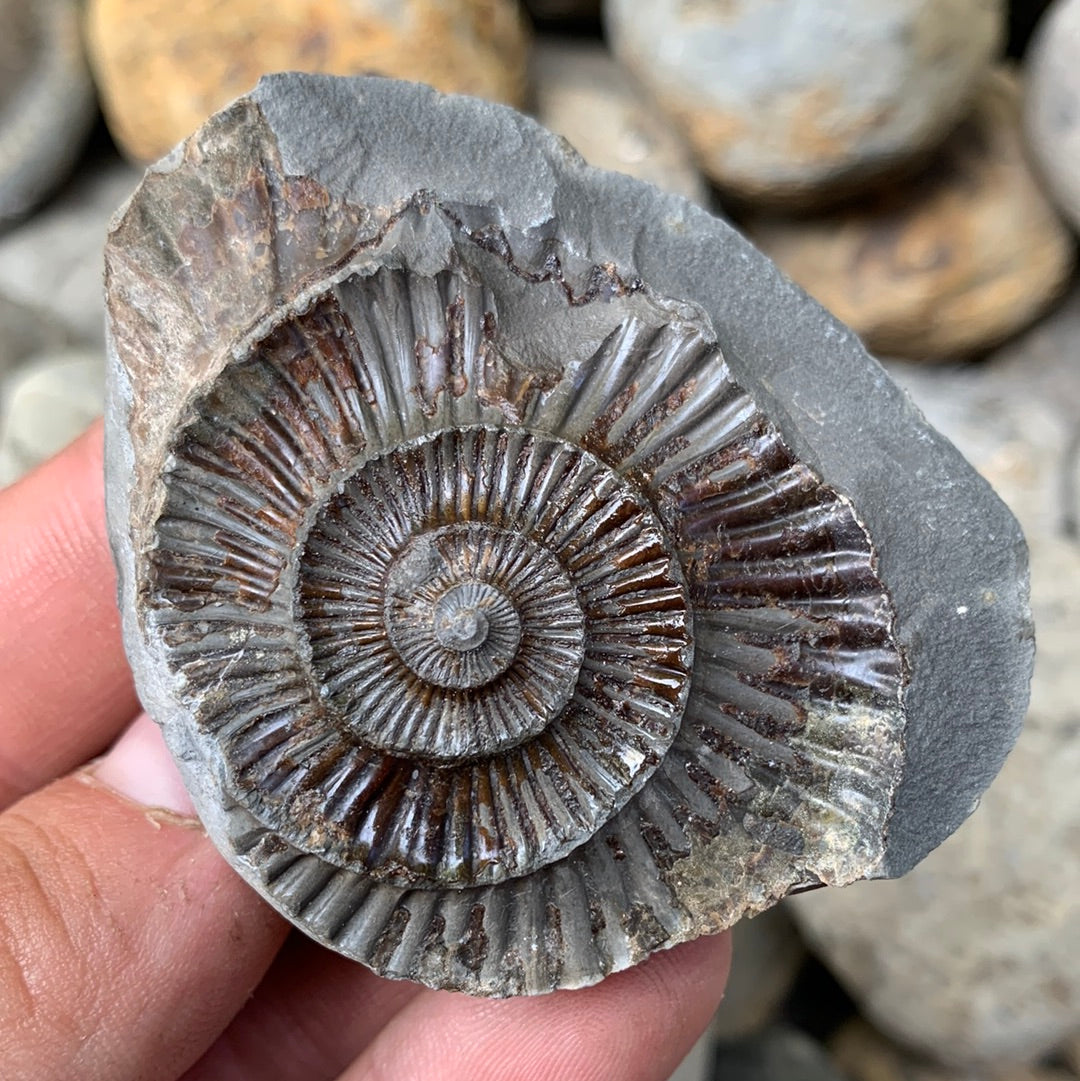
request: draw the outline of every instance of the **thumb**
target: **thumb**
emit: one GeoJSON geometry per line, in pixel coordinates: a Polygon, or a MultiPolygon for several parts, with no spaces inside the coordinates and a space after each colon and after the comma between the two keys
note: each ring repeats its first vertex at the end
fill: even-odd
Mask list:
{"type": "Polygon", "coordinates": [[[0,816],[0,1018],[0,1060],[12,1081],[167,1079],[175,1077],[200,1056],[238,1010],[267,967],[285,935],[285,925],[227,866],[199,826],[158,730],[144,714],[101,761],[20,800],[0,816]]]}

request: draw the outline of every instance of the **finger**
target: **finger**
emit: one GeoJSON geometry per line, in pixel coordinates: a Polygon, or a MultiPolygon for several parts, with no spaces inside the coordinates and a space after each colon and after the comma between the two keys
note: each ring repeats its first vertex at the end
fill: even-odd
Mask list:
{"type": "Polygon", "coordinates": [[[418,997],[395,1016],[383,1032],[342,1076],[341,1081],[459,1081],[566,1081],[665,1081],[702,1033],[721,998],[730,960],[729,935],[701,939],[658,954],[636,968],[615,975],[590,988],[528,999],[486,1002],[447,992],[433,992],[418,997]]]}
{"type": "Polygon", "coordinates": [[[173,813],[185,806],[175,769],[145,718],[96,766],[57,781],[20,801],[0,816],[0,1032],[0,1055],[4,1077],[42,1081],[132,1081],[146,1078],[171,1081],[199,1057],[236,1014],[268,966],[286,931],[283,923],[226,865],[193,819],[173,813]]]}
{"type": "Polygon", "coordinates": [[[0,745],[0,808],[100,753],[135,714],[138,705],[121,647],[114,572],[104,530],[101,426],[97,423],[87,434],[23,480],[0,493],[0,745]]]}
{"type": "Polygon", "coordinates": [[[367,1046],[398,1011],[423,991],[418,985],[381,979],[365,968],[294,933],[254,995],[221,1038],[185,1077],[184,1081],[316,1081],[334,1079],[367,1046]]]}

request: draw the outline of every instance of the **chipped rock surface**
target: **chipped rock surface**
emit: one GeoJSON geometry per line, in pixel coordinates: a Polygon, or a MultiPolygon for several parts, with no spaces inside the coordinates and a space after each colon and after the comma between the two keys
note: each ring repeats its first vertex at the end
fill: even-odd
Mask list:
{"type": "Polygon", "coordinates": [[[97,114],[96,99],[84,53],[80,27],[80,5],[74,0],[0,0],[0,207],[0,228],[27,214],[64,180],[84,143],[97,114]]]}
{"type": "Polygon", "coordinates": [[[1044,16],[1028,48],[1026,62],[1025,128],[1031,152],[1054,198],[1075,228],[1080,228],[1080,0],[1058,0],[1044,16]]]}
{"type": "Polygon", "coordinates": [[[867,200],[816,218],[749,217],[744,224],[749,236],[791,277],[860,334],[872,353],[916,359],[944,359],[980,352],[1028,325],[1062,292],[1074,264],[1074,241],[1027,164],[1019,127],[1019,86],[1013,74],[1001,69],[985,79],[972,115],[962,122],[918,175],[867,200]]]}
{"type": "Polygon", "coordinates": [[[263,73],[294,70],[340,74],[379,74],[426,82],[441,89],[519,104],[524,96],[527,41],[524,21],[514,0],[288,0],[284,3],[267,3],[262,0],[197,0],[180,4],[167,0],[90,0],[87,19],[90,53],[110,130],[124,150],[136,160],[152,161],[197,128],[211,113],[251,88],[263,73]]]}
{"type": "MultiPolygon", "coordinates": [[[[1080,368],[1075,364],[1080,333],[1080,293],[1074,292],[1059,311],[980,367],[941,370],[892,367],[932,422],[954,440],[1006,500],[1023,523],[1031,550],[1032,606],[1038,644],[1030,710],[1016,749],[968,823],[910,874],[898,881],[805,895],[790,905],[812,943],[882,1031],[942,1061],[979,1068],[1034,1061],[1076,1030],[1080,1009],[1080,865],[1076,858],[1080,821],[1080,696],[1076,660],[1080,631],[1080,471],[1080,368]]],[[[943,704],[958,720],[965,716],[966,702],[960,695],[943,704]]]]}
{"type": "Polygon", "coordinates": [[[589,163],[597,167],[627,173],[705,205],[708,192],[686,143],[601,45],[583,41],[547,38],[538,41],[533,53],[532,79],[535,116],[544,126],[567,139],[589,163]]]}
{"type": "Polygon", "coordinates": [[[835,194],[866,178],[890,170],[929,150],[960,118],[977,81],[1001,41],[1004,4],[999,0],[861,0],[687,0],[606,0],[605,22],[614,52],[651,90],[658,104],[684,128],[710,177],[736,195],[751,199],[802,204],[835,194]]]}
{"type": "Polygon", "coordinates": [[[10,484],[75,438],[104,410],[105,355],[99,351],[66,351],[33,358],[0,383],[0,487],[10,484]]]}

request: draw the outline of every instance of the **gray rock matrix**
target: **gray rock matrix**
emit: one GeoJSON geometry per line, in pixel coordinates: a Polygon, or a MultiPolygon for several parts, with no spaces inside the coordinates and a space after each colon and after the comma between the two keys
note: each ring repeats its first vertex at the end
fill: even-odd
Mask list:
{"type": "MultiPolygon", "coordinates": [[[[305,178],[346,206],[371,208],[376,220],[424,193],[468,219],[468,208],[492,208],[500,233],[520,240],[519,267],[543,269],[556,251],[563,283],[578,297],[599,277],[632,285],[646,297],[670,298],[713,334],[734,379],[776,427],[795,456],[853,507],[877,554],[877,573],[895,608],[894,634],[903,660],[903,759],[898,788],[871,877],[902,876],[968,817],[1015,741],[1025,709],[1033,654],[1024,541],[1011,514],[952,446],[933,429],[847,329],[804,294],[728,226],[687,201],[627,177],[590,169],[561,141],[510,109],[390,81],[295,75],[268,76],[236,109],[253,108],[271,133],[283,176],[305,178]]],[[[216,805],[202,737],[190,729],[160,657],[147,638],[137,585],[148,499],[197,382],[181,369],[146,374],[147,357],[124,331],[122,307],[136,302],[117,237],[151,181],[165,180],[189,166],[179,149],[156,166],[115,224],[107,256],[111,339],[106,443],[108,519],[119,575],[126,646],[143,702],[163,727],[211,835],[251,881],[251,865],[230,851],[229,809],[216,805]],[[138,379],[153,395],[132,397],[138,379]]],[[[409,234],[413,266],[435,265],[451,241],[445,219],[433,213],[409,234]]],[[[575,355],[575,324],[552,309],[546,346],[575,355]]],[[[448,980],[446,984],[484,993],[506,993],[488,983],[448,980]]],[[[718,926],[704,913],[698,924],[663,945],[718,926]]],[[[199,360],[220,368],[229,357],[226,341],[219,357],[199,360]]],[[[170,313],[162,311],[158,333],[168,337],[170,313]]],[[[214,150],[210,136],[197,153],[214,150]]]]}
{"type": "Polygon", "coordinates": [[[1023,524],[1031,546],[1031,604],[1039,639],[1030,705],[1017,746],[969,821],[907,876],[898,881],[816,892],[784,903],[797,916],[808,939],[878,1027],[902,1044],[976,1076],[997,1076],[1010,1065],[1040,1061],[1076,1033],[1080,1009],[1080,864],[1075,857],[1080,818],[1076,779],[1080,766],[1080,717],[1075,686],[1077,643],[1080,639],[1080,545],[1077,540],[1077,509],[1080,504],[1080,371],[1075,362],[1080,330],[1080,293],[1075,286],[1067,302],[1051,316],[980,365],[936,370],[895,364],[890,371],[991,482],[1023,524]]]}

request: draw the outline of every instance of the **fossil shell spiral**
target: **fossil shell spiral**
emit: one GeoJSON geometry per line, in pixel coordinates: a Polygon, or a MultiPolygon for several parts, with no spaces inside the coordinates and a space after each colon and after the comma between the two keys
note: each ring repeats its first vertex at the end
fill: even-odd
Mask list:
{"type": "Polygon", "coordinates": [[[251,885],[310,935],[385,975],[494,996],[581,986],[809,886],[901,873],[960,822],[1008,749],[1024,704],[1029,657],[1022,542],[1008,513],[947,445],[927,429],[854,341],[719,221],[634,181],[590,171],[564,146],[512,111],[393,82],[291,75],[268,78],[155,168],[113,225],[105,256],[113,365],[108,435],[110,526],[120,574],[127,646],[144,702],[162,726],[212,838],[251,885]],[[965,734],[937,698],[947,687],[967,696],[965,734]],[[743,310],[716,301],[730,292],[747,298],[743,310]]]}

